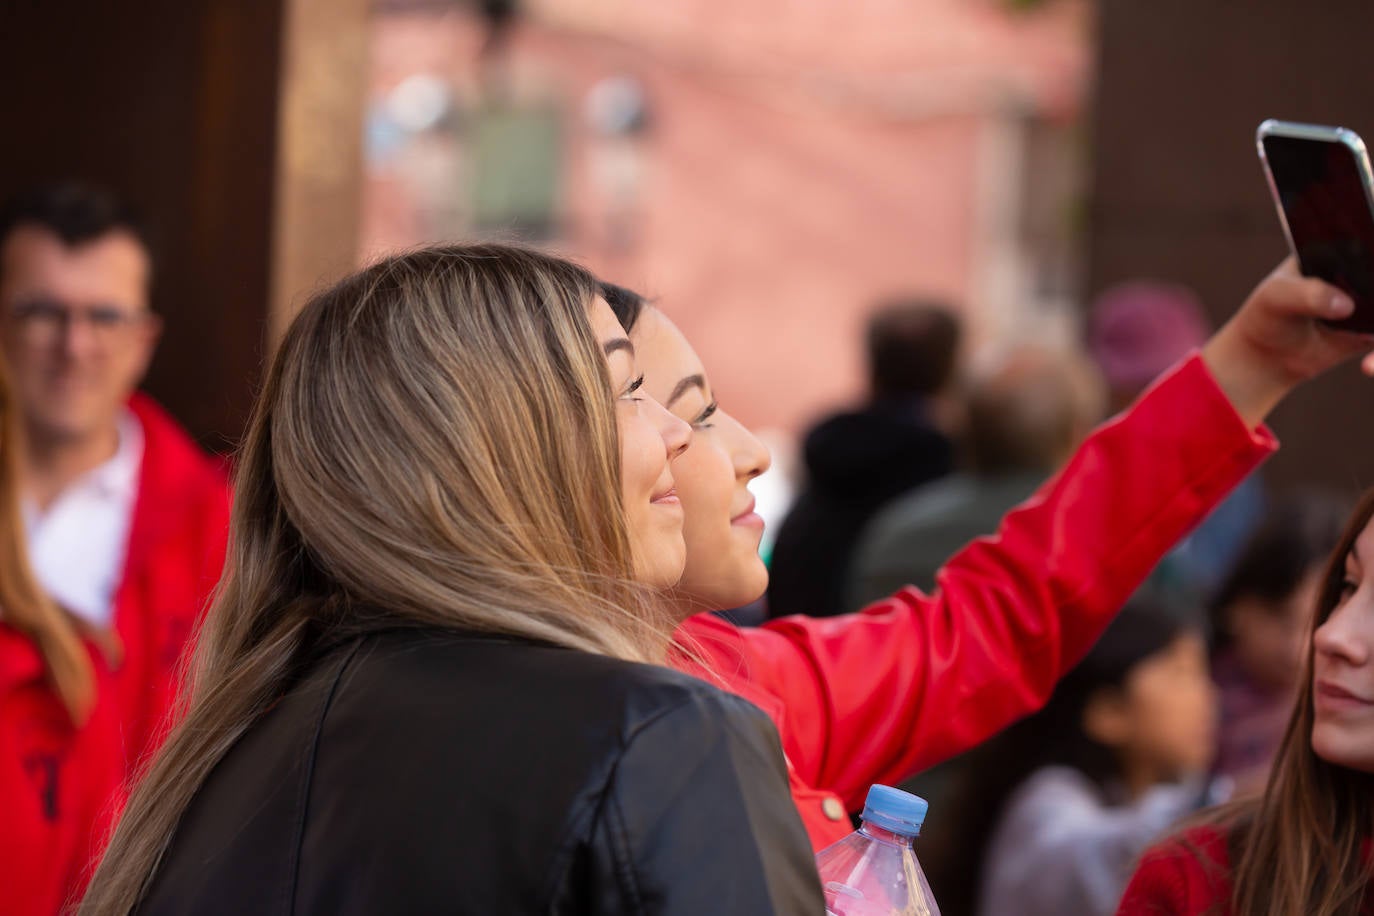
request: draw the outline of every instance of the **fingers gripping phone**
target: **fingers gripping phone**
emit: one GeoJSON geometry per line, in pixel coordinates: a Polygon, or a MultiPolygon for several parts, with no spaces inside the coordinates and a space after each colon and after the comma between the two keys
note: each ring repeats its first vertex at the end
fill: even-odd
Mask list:
{"type": "Polygon", "coordinates": [[[1257,145],[1288,241],[1304,275],[1318,277],[1348,293],[1356,304],[1355,312],[1348,318],[1330,323],[1335,328],[1366,333],[1374,332],[1374,182],[1365,145],[1358,134],[1344,128],[1266,120],[1257,129],[1257,145]]]}

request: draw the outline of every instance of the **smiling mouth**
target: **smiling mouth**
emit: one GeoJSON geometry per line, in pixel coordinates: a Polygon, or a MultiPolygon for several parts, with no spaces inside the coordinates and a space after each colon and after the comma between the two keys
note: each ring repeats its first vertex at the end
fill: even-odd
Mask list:
{"type": "Polygon", "coordinates": [[[755,515],[755,511],[756,505],[755,500],[751,499],[745,508],[731,518],[732,523],[739,521],[749,516],[755,515]]]}
{"type": "Polygon", "coordinates": [[[1323,701],[1327,704],[1342,706],[1371,706],[1370,701],[1339,686],[1325,681],[1318,681],[1314,691],[1318,700],[1323,701]]]}

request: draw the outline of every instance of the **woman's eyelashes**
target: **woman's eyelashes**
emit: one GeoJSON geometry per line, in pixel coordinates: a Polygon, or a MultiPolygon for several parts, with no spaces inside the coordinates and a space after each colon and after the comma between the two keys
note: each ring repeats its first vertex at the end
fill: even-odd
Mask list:
{"type": "Polygon", "coordinates": [[[638,402],[643,399],[634,396],[643,386],[645,379],[644,375],[641,374],[632,380],[621,395],[621,399],[638,402]]]}
{"type": "Polygon", "coordinates": [[[719,406],[717,401],[713,400],[691,421],[693,426],[699,428],[709,428],[713,425],[707,421],[717,412],[719,406]]]}

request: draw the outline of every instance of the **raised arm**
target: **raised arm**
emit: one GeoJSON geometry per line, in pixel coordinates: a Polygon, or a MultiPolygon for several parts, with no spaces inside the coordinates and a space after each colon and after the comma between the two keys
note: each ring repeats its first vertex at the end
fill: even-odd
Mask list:
{"type": "Polygon", "coordinates": [[[1162,379],[1131,409],[1090,436],[1060,473],[1027,502],[1007,515],[995,536],[973,542],[945,566],[930,597],[909,588],[859,614],[827,619],[787,618],[743,636],[752,676],[784,700],[786,752],[808,783],[837,791],[852,808],[871,783],[899,780],[976,744],[1044,703],[1057,680],[1078,660],[1155,563],[1276,446],[1260,422],[1289,389],[1370,346],[1368,339],[1331,331],[1318,321],[1348,314],[1350,301],[1332,287],[1300,276],[1288,261],[1260,284],[1238,313],[1193,357],[1162,379]]]}

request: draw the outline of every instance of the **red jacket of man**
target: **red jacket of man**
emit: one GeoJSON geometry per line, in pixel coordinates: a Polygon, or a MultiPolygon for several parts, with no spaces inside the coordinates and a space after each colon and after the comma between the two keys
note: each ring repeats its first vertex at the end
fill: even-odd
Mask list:
{"type": "Polygon", "coordinates": [[[90,650],[99,686],[96,703],[87,722],[78,730],[52,687],[42,658],[30,638],[0,623],[0,911],[10,916],[52,916],[84,888],[93,862],[119,808],[124,777],[124,755],[117,712],[108,694],[109,674],[98,651],[90,650]]]}
{"type": "Polygon", "coordinates": [[[169,724],[165,719],[177,695],[183,658],[224,566],[229,524],[230,490],[223,463],[206,455],[162,408],[146,395],[136,394],[129,404],[144,432],[144,449],[122,577],[114,597],[114,626],[123,653],[111,677],[123,724],[129,764],[133,767],[154,748],[169,724]]]}
{"type": "Polygon", "coordinates": [[[789,765],[792,794],[816,850],[845,837],[852,830],[846,813],[860,809],[873,783],[893,784],[982,742],[1011,723],[1043,706],[1056,683],[1083,655],[1158,560],[1277,445],[1270,433],[1248,429],[1196,355],[1157,383],[1131,410],[1095,431],[1056,477],[1005,518],[996,536],[975,541],[948,562],[929,596],[909,587],[857,614],[828,618],[787,617],[758,628],[739,629],[711,615],[696,615],[679,628],[676,641],[682,653],[704,662],[681,660],[678,665],[755,702],[776,722],[789,765]]]}
{"type": "Polygon", "coordinates": [[[152,400],[139,394],[129,403],[144,432],[144,448],[122,579],[115,596],[116,657],[109,660],[94,652],[98,692],[95,709],[86,725],[74,729],[29,638],[0,626],[0,913],[53,915],[61,902],[84,889],[94,854],[100,851],[120,804],[125,783],[166,732],[187,648],[223,566],[228,531],[229,489],[221,464],[202,453],[183,430],[152,400]]]}

